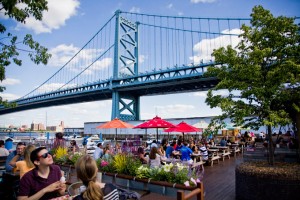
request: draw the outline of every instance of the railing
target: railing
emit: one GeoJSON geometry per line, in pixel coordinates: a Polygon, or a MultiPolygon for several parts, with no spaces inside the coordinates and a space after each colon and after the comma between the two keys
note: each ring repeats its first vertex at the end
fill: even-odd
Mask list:
{"type": "Polygon", "coordinates": [[[203,183],[197,183],[197,188],[193,190],[189,193],[185,195],[184,191],[177,191],[177,200],[187,200],[195,196],[196,196],[197,200],[204,200],[204,192],[203,183]]]}

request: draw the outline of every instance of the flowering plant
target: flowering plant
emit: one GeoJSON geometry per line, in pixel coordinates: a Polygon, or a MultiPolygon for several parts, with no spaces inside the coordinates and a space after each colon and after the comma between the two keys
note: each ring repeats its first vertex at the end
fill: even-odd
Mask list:
{"type": "Polygon", "coordinates": [[[196,180],[192,177],[191,176],[190,180],[185,181],[184,184],[186,186],[196,186],[198,182],[199,183],[200,183],[200,179],[198,177],[196,180]]]}
{"type": "Polygon", "coordinates": [[[65,147],[57,147],[57,148],[53,150],[53,158],[55,163],[58,164],[69,164],[74,165],[77,161],[83,154],[81,152],[77,152],[73,153],[74,152],[68,153],[68,149],[65,147]]]}

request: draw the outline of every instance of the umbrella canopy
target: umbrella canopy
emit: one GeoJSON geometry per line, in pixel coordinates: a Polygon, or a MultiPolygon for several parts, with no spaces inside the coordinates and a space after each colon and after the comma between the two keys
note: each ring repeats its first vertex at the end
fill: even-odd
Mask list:
{"type": "Polygon", "coordinates": [[[184,139],[184,133],[187,132],[198,132],[202,131],[202,129],[194,127],[195,126],[190,125],[183,121],[182,122],[175,126],[176,127],[169,128],[163,131],[166,132],[182,132],[183,134],[183,141],[184,139]]]}
{"type": "Polygon", "coordinates": [[[175,125],[167,121],[160,118],[160,117],[157,116],[152,119],[136,126],[134,128],[148,129],[149,128],[156,128],[156,137],[158,142],[158,128],[166,128],[175,127],[175,125]]]}
{"type": "Polygon", "coordinates": [[[121,120],[117,118],[116,118],[112,120],[96,127],[98,129],[108,129],[115,128],[116,130],[116,139],[117,137],[117,128],[133,128],[134,126],[125,122],[124,122],[121,120]]]}

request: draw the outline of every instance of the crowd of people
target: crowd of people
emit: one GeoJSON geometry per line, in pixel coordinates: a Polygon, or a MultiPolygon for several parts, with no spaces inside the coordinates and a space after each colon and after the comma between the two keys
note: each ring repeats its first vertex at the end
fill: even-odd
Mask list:
{"type": "MultiPolygon", "coordinates": [[[[53,163],[53,158],[46,147],[39,147],[37,148],[33,145],[22,142],[17,143],[15,150],[9,153],[4,146],[4,141],[0,139],[0,156],[7,156],[5,167],[7,172],[19,171],[20,177],[18,195],[18,200],[33,199],[52,199],[66,194],[66,184],[64,178],[64,174],[59,167],[53,163]]],[[[208,160],[210,155],[210,148],[216,145],[224,146],[232,144],[255,145],[255,141],[246,131],[245,133],[232,138],[224,137],[220,139],[215,138],[196,140],[191,136],[187,141],[181,136],[170,141],[165,138],[159,143],[154,139],[151,144],[145,143],[141,144],[135,153],[138,158],[143,164],[147,165],[151,168],[159,167],[165,164],[166,159],[175,158],[192,165],[194,159],[194,155],[197,154],[195,158],[199,159],[199,154],[202,160],[208,160]]],[[[113,148],[109,143],[105,145],[100,141],[92,156],[85,154],[77,161],[75,165],[77,176],[82,182],[86,189],[73,199],[75,200],[96,199],[119,199],[119,194],[115,185],[102,183],[97,180],[97,176],[98,168],[96,162],[99,158],[103,158],[108,159],[114,155],[123,152],[124,148],[117,142],[113,148]]],[[[70,154],[71,153],[79,152],[79,148],[75,140],[70,141],[70,146],[67,146],[62,133],[57,133],[53,148],[62,147],[67,147],[70,154]]],[[[286,139],[283,134],[274,135],[277,144],[283,144],[290,148],[299,148],[299,143],[295,138],[290,136],[286,139]]],[[[269,140],[263,132],[257,135],[263,141],[269,140]]]]}

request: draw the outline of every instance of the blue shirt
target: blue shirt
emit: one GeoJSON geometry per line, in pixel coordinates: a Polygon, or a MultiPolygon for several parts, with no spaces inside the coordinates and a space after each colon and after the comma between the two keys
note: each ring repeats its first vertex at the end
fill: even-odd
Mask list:
{"type": "Polygon", "coordinates": [[[191,149],[185,146],[182,146],[180,149],[180,151],[182,155],[181,156],[181,160],[186,160],[187,161],[191,159],[190,157],[190,153],[191,155],[193,153],[191,149]]]}
{"type": "Polygon", "coordinates": [[[174,150],[175,149],[171,146],[168,146],[166,150],[166,157],[169,158],[172,153],[174,150]]]}
{"type": "MultiPolygon", "coordinates": [[[[9,164],[10,162],[14,157],[15,156],[17,155],[17,151],[16,150],[12,152],[8,155],[8,156],[6,160],[6,162],[5,167],[7,172],[13,171],[11,170],[15,167],[13,167],[9,164]]],[[[17,161],[25,160],[24,159],[24,157],[22,156],[21,155],[17,161]]]]}

